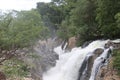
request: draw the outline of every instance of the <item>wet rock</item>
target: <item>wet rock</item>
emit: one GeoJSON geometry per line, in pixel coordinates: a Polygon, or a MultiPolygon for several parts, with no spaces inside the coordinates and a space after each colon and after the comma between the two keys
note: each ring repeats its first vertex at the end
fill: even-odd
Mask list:
{"type": "Polygon", "coordinates": [[[105,45],[105,46],[103,47],[108,48],[111,46],[115,49],[120,49],[120,43],[118,41],[118,43],[110,41],[108,41],[105,45]]]}
{"type": "Polygon", "coordinates": [[[90,42],[91,44],[91,41],[88,41],[86,42],[80,47],[84,48],[89,45],[90,42]]]}
{"type": "Polygon", "coordinates": [[[110,41],[109,41],[105,44],[104,48],[109,48],[109,47],[114,45],[114,43],[110,41]]]}
{"type": "Polygon", "coordinates": [[[104,50],[100,48],[96,49],[93,53],[94,53],[94,59],[95,59],[102,54],[104,50]]]}
{"type": "Polygon", "coordinates": [[[86,57],[82,65],[82,66],[79,71],[79,75],[78,80],[89,80],[91,73],[94,61],[99,55],[100,57],[100,54],[102,54],[104,50],[100,48],[96,49],[92,54],[91,52],[91,55],[86,57]],[[85,74],[81,74],[84,72],[83,71],[86,71],[83,73],[85,74]],[[85,69],[86,69],[87,70],[85,70],[85,69]]]}
{"type": "Polygon", "coordinates": [[[83,64],[82,65],[82,66],[79,71],[79,79],[77,80],[89,80],[90,74],[91,76],[91,71],[93,66],[94,60],[94,59],[92,55],[90,56],[84,60],[83,64]],[[84,73],[83,75],[83,71],[85,71],[84,73]],[[86,71],[84,70],[87,69],[86,71]]]}
{"type": "Polygon", "coordinates": [[[93,53],[93,55],[89,57],[88,62],[88,67],[86,68],[88,68],[87,72],[87,76],[88,78],[86,80],[90,78],[88,77],[90,77],[93,65],[95,59],[102,54],[104,50],[100,48],[96,49],[93,53]]]}

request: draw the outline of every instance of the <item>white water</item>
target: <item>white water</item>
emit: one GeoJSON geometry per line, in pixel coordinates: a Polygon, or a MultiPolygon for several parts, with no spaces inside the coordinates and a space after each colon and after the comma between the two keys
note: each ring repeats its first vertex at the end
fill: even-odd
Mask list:
{"type": "Polygon", "coordinates": [[[103,59],[107,59],[107,56],[109,49],[107,49],[105,50],[104,51],[99,57],[95,59],[92,70],[90,79],[88,80],[95,80],[95,75],[97,74],[96,70],[97,72],[100,68],[100,65],[104,64],[102,62],[105,60],[103,59]]]}
{"type": "MultiPolygon", "coordinates": [[[[79,72],[80,66],[81,68],[82,63],[86,56],[88,54],[92,53],[95,49],[100,48],[104,48],[105,43],[107,43],[107,41],[94,41],[85,48],[81,49],[80,47],[78,48],[74,48],[71,52],[67,53],[64,52],[61,48],[61,46],[57,47],[56,49],[55,47],[55,51],[58,55],[59,53],[59,59],[56,64],[56,66],[52,68],[43,74],[43,80],[77,80],[79,72]]],[[[103,55],[100,55],[104,57],[106,54],[106,50],[103,55]]],[[[92,77],[90,80],[94,80],[92,77]]],[[[92,75],[93,76],[94,76],[93,72],[92,75]]],[[[97,62],[96,60],[96,62],[95,65],[97,62]]],[[[93,71],[94,73],[94,70],[93,71]]]]}

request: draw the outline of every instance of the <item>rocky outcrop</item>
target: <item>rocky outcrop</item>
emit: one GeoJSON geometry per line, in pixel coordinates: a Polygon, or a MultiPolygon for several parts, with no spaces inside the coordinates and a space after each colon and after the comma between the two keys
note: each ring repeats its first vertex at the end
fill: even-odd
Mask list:
{"type": "Polygon", "coordinates": [[[30,69],[31,77],[35,80],[42,80],[42,78],[43,72],[47,71],[49,69],[54,66],[55,66],[56,60],[58,59],[58,55],[52,50],[63,42],[61,41],[63,40],[61,40],[57,38],[51,39],[53,38],[50,38],[46,40],[41,41],[43,40],[39,40],[39,42],[34,46],[34,50],[29,54],[23,58],[25,62],[29,65],[30,65],[30,69]]]}
{"type": "Polygon", "coordinates": [[[102,67],[97,75],[96,80],[120,80],[120,76],[117,75],[117,71],[113,68],[113,58],[110,58],[108,65],[102,67]]]}
{"type": "Polygon", "coordinates": [[[116,42],[108,41],[105,45],[105,46],[103,47],[108,48],[111,46],[115,49],[120,49],[120,42],[116,42]]]}
{"type": "Polygon", "coordinates": [[[80,47],[84,48],[89,45],[90,42],[93,42],[91,41],[87,41],[80,47]]]}
{"type": "MultiPolygon", "coordinates": [[[[117,75],[117,71],[113,68],[113,59],[115,58],[111,57],[109,60],[107,65],[102,66],[100,70],[99,71],[99,72],[96,77],[96,80],[120,80],[120,76],[117,75]]],[[[105,48],[109,48],[111,45],[113,48],[114,49],[120,50],[120,43],[109,41],[107,41],[109,42],[105,44],[105,48]]]]}
{"type": "Polygon", "coordinates": [[[65,45],[65,50],[69,51],[73,48],[76,47],[76,41],[77,43],[76,37],[71,37],[67,40],[66,39],[63,45],[62,44],[62,49],[65,45]],[[66,44],[67,42],[67,46],[66,44]]]}

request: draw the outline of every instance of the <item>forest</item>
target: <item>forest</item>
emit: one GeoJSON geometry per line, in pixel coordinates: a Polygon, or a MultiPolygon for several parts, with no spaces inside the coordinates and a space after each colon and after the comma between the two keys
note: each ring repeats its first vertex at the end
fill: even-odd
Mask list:
{"type": "Polygon", "coordinates": [[[118,0],[73,0],[52,0],[52,2],[50,3],[37,3],[37,8],[42,17],[43,20],[47,20],[47,21],[52,23],[55,28],[57,29],[58,34],[61,38],[66,39],[72,36],[75,36],[79,38],[81,43],[86,41],[100,39],[115,39],[120,37],[120,1],[118,0]],[[65,34],[67,35],[62,35],[65,34]]]}
{"type": "MultiPolygon", "coordinates": [[[[24,76],[28,74],[25,72],[28,72],[26,67],[27,65],[22,63],[18,58],[13,65],[11,65],[14,69],[9,70],[11,69],[5,64],[9,64],[9,61],[7,62],[5,61],[10,60],[12,62],[21,55],[19,50],[21,50],[27,48],[31,49],[36,42],[40,39],[40,40],[44,40],[48,38],[49,37],[53,37],[54,34],[63,40],[67,40],[71,37],[75,36],[77,39],[77,46],[81,46],[84,43],[88,41],[101,40],[112,39],[110,40],[119,39],[120,37],[120,0],[53,0],[49,3],[38,2],[36,5],[37,5],[36,9],[32,9],[28,11],[17,11],[15,10],[5,13],[1,11],[0,14],[0,64],[5,67],[3,67],[4,72],[10,76],[9,74],[16,74],[19,70],[17,67],[16,69],[14,64],[19,63],[20,67],[19,65],[20,70],[24,70],[22,74],[18,74],[17,76],[24,76]],[[11,71],[16,70],[16,72],[11,71]],[[55,30],[55,32],[52,31],[55,30]]],[[[113,64],[117,71],[120,76],[120,62],[119,64],[120,58],[120,54],[119,50],[114,52],[113,57],[115,58],[113,64]]]]}

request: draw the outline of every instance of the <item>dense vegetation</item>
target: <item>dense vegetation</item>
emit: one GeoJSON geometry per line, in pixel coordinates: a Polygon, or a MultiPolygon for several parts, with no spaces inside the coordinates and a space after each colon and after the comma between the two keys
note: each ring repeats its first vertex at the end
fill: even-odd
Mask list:
{"type": "Polygon", "coordinates": [[[16,50],[20,50],[24,48],[32,46],[36,41],[36,40],[41,39],[42,39],[48,34],[45,34],[45,30],[47,33],[47,28],[43,26],[43,24],[41,18],[41,17],[37,11],[38,10],[33,10],[29,11],[19,11],[21,12],[16,11],[12,11],[7,13],[2,13],[1,11],[0,18],[0,63],[4,62],[3,61],[8,59],[15,55],[15,56],[20,54],[16,53],[16,50]]]}
{"type": "Polygon", "coordinates": [[[66,39],[72,36],[76,36],[76,37],[80,38],[80,41],[83,42],[91,40],[100,39],[112,39],[119,38],[120,36],[120,0],[52,0],[52,2],[50,3],[39,3],[37,4],[37,8],[42,16],[44,16],[44,19],[48,19],[54,26],[57,30],[60,37],[64,39],[66,39]]]}
{"type": "Polygon", "coordinates": [[[37,41],[40,39],[45,39],[48,35],[48,31],[47,27],[44,26],[40,15],[36,9],[33,9],[29,11],[13,11],[15,10],[8,12],[0,12],[0,71],[4,72],[7,78],[9,78],[11,80],[19,78],[21,80],[23,80],[20,78],[27,76],[29,72],[27,68],[27,65],[21,60],[18,60],[18,58],[20,59],[21,57],[21,55],[25,55],[25,52],[21,54],[21,50],[25,49],[30,50],[28,49],[32,49],[32,47],[35,43],[37,41]]]}

